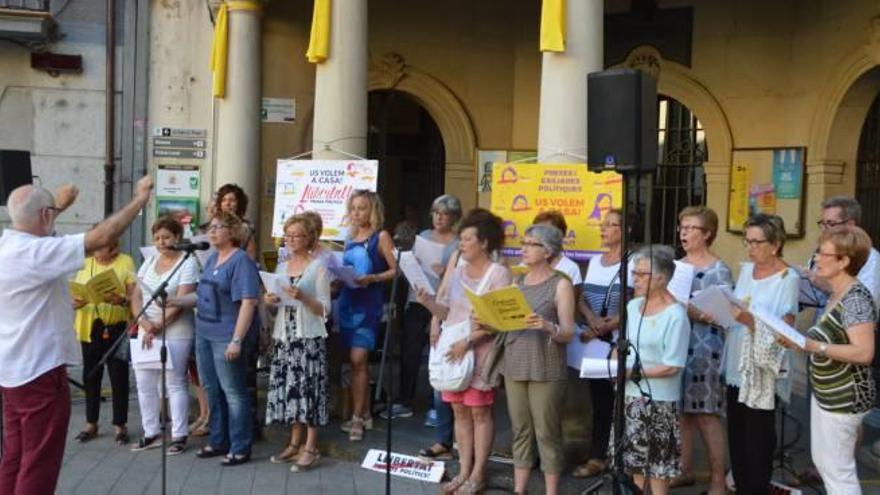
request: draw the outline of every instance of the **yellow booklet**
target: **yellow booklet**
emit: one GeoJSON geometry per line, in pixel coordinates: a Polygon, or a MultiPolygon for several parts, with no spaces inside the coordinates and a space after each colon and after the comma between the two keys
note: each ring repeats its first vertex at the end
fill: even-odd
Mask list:
{"type": "Polygon", "coordinates": [[[473,309],[480,321],[490,328],[499,331],[516,331],[525,329],[525,318],[533,312],[520,289],[514,285],[491,291],[479,296],[467,288],[466,294],[471,303],[473,309]]]}
{"type": "Polygon", "coordinates": [[[527,275],[529,271],[529,267],[525,265],[516,265],[509,267],[509,269],[514,277],[527,275]]]}
{"type": "Polygon", "coordinates": [[[71,281],[69,284],[71,295],[76,298],[84,300],[92,304],[100,304],[106,302],[107,295],[114,294],[124,298],[126,294],[124,286],[117,276],[114,270],[106,270],[92,277],[87,283],[83,284],[71,281]]]}

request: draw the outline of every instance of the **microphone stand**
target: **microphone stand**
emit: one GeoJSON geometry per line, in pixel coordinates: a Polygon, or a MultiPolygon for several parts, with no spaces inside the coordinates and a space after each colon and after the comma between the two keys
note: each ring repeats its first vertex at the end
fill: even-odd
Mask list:
{"type": "MultiPolygon", "coordinates": [[[[615,400],[613,412],[613,431],[612,468],[602,483],[596,483],[592,485],[583,493],[588,494],[597,493],[602,484],[611,488],[612,495],[634,495],[644,493],[636,485],[633,480],[626,472],[623,460],[623,446],[625,424],[626,418],[624,409],[626,377],[626,365],[630,345],[627,335],[627,321],[628,257],[629,229],[632,227],[628,225],[629,193],[628,185],[630,177],[640,172],[618,171],[623,176],[623,188],[621,230],[622,253],[619,271],[620,294],[619,299],[619,329],[615,400]]],[[[649,486],[649,482],[646,477],[646,490],[649,486]]]]}
{"type": "MultiPolygon", "coordinates": [[[[128,336],[130,330],[137,327],[137,322],[145,315],[147,308],[158,299],[162,310],[162,331],[160,351],[160,361],[161,365],[160,372],[161,389],[160,396],[160,412],[165,410],[167,393],[166,377],[167,369],[167,348],[165,327],[166,323],[165,310],[168,298],[167,289],[168,283],[180,269],[188,258],[192,256],[195,250],[182,250],[184,256],[172,269],[151,295],[150,299],[145,303],[127,331],[122,333],[114,342],[95,367],[89,374],[93,374],[100,370],[122,342],[122,339],[128,336]]],[[[160,429],[162,440],[161,451],[162,455],[161,466],[161,493],[165,495],[167,487],[167,442],[166,427],[167,419],[165,414],[160,414],[160,429]]]]}
{"type": "MultiPolygon", "coordinates": [[[[382,384],[385,377],[385,388],[387,397],[386,410],[387,415],[386,424],[385,475],[385,495],[391,494],[391,457],[393,405],[392,382],[391,373],[387,371],[390,338],[397,313],[397,303],[396,299],[400,276],[399,264],[403,246],[397,246],[396,260],[397,272],[392,281],[388,310],[386,314],[386,326],[383,344],[383,349],[379,372],[378,384],[382,384]]],[[[379,401],[381,397],[381,385],[376,390],[374,401],[379,401]]]]}

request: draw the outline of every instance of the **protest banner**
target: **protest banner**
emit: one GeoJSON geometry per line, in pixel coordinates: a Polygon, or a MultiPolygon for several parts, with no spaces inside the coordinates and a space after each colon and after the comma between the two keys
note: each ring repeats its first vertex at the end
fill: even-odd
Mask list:
{"type": "Polygon", "coordinates": [[[273,237],[283,237],[283,224],[287,217],[309,210],[314,211],[321,215],[323,222],[322,240],[344,240],[346,236],[344,221],[347,200],[353,191],[360,189],[375,191],[377,186],[378,164],[377,160],[296,160],[282,159],[277,162],[276,183],[272,233],[273,237]]]}
{"type": "Polygon", "coordinates": [[[564,215],[569,229],[565,234],[563,242],[566,255],[577,260],[585,260],[603,251],[599,234],[599,225],[605,213],[612,208],[620,208],[622,203],[622,177],[614,172],[593,173],[588,170],[585,164],[553,164],[495,163],[493,169],[491,211],[503,219],[506,239],[503,254],[507,256],[519,256],[523,232],[539,212],[550,210],[558,210],[564,215]]]}

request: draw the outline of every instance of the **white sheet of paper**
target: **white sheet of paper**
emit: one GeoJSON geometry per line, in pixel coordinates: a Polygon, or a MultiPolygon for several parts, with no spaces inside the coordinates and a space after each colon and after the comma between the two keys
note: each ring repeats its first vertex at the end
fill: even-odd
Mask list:
{"type": "Polygon", "coordinates": [[[610,344],[600,339],[594,338],[585,344],[581,342],[579,336],[585,330],[582,328],[577,328],[573,340],[567,344],[566,351],[566,361],[568,366],[575,369],[580,369],[583,358],[593,358],[606,359],[611,348],[610,344]]]}
{"type": "Polygon", "coordinates": [[[327,268],[336,278],[344,283],[348,288],[356,288],[360,287],[356,281],[361,276],[352,266],[338,265],[332,265],[327,268]]]}
{"type": "Polygon", "coordinates": [[[789,325],[779,317],[771,313],[763,307],[756,306],[751,308],[751,312],[755,318],[761,321],[768,327],[778,334],[783,336],[802,349],[806,346],[806,337],[797,330],[789,325]]]}
{"type": "Polygon", "coordinates": [[[295,301],[283,290],[290,287],[290,281],[286,276],[264,271],[260,271],[259,274],[264,286],[268,292],[276,295],[280,298],[283,305],[292,305],[295,301]]]}
{"type": "Polygon", "coordinates": [[[154,256],[158,256],[158,251],[155,246],[140,246],[140,252],[142,256],[145,261],[149,259],[154,256]]]}
{"type": "Polygon", "coordinates": [[[440,243],[434,242],[426,239],[421,236],[416,236],[412,251],[415,257],[419,262],[426,273],[434,273],[434,265],[441,264],[443,253],[445,249],[445,245],[440,243]]]}
{"type": "Polygon", "coordinates": [[[676,268],[672,278],[667,285],[667,290],[681,303],[687,305],[689,300],[695,271],[693,265],[676,260],[674,261],[676,268]]]}
{"type": "Polygon", "coordinates": [[[601,379],[609,379],[616,376],[618,363],[616,359],[583,358],[580,369],[580,378],[601,379]]]}
{"type": "Polygon", "coordinates": [[[431,295],[435,295],[435,291],[418,261],[411,251],[406,251],[401,253],[400,260],[400,267],[404,275],[407,279],[411,286],[422,289],[431,295]]]}
{"type": "Polygon", "coordinates": [[[716,324],[728,329],[738,324],[732,315],[733,305],[723,291],[719,286],[709,286],[706,289],[696,292],[690,302],[691,305],[695,306],[698,310],[711,316],[716,324]]]}
{"type": "MultiPolygon", "coordinates": [[[[150,349],[143,349],[143,334],[141,333],[138,338],[130,341],[130,351],[132,363],[142,369],[161,369],[161,356],[160,352],[161,346],[161,338],[154,338],[150,349]]],[[[169,371],[173,369],[172,362],[169,358],[166,362],[166,370],[169,371]]]]}

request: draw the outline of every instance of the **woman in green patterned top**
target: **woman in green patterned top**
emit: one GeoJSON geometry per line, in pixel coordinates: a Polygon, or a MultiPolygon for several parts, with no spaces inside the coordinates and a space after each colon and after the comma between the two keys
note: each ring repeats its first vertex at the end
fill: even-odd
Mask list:
{"type": "Polygon", "coordinates": [[[866,232],[857,227],[841,227],[827,230],[820,236],[815,257],[816,274],[830,285],[832,292],[824,314],[808,332],[804,351],[810,354],[810,378],[814,393],[811,402],[811,450],[813,460],[829,494],[861,494],[854,455],[861,421],[873,406],[876,392],[870,366],[874,353],[874,336],[877,311],[870,292],[856,277],[870,254],[871,241],[866,232]]]}

